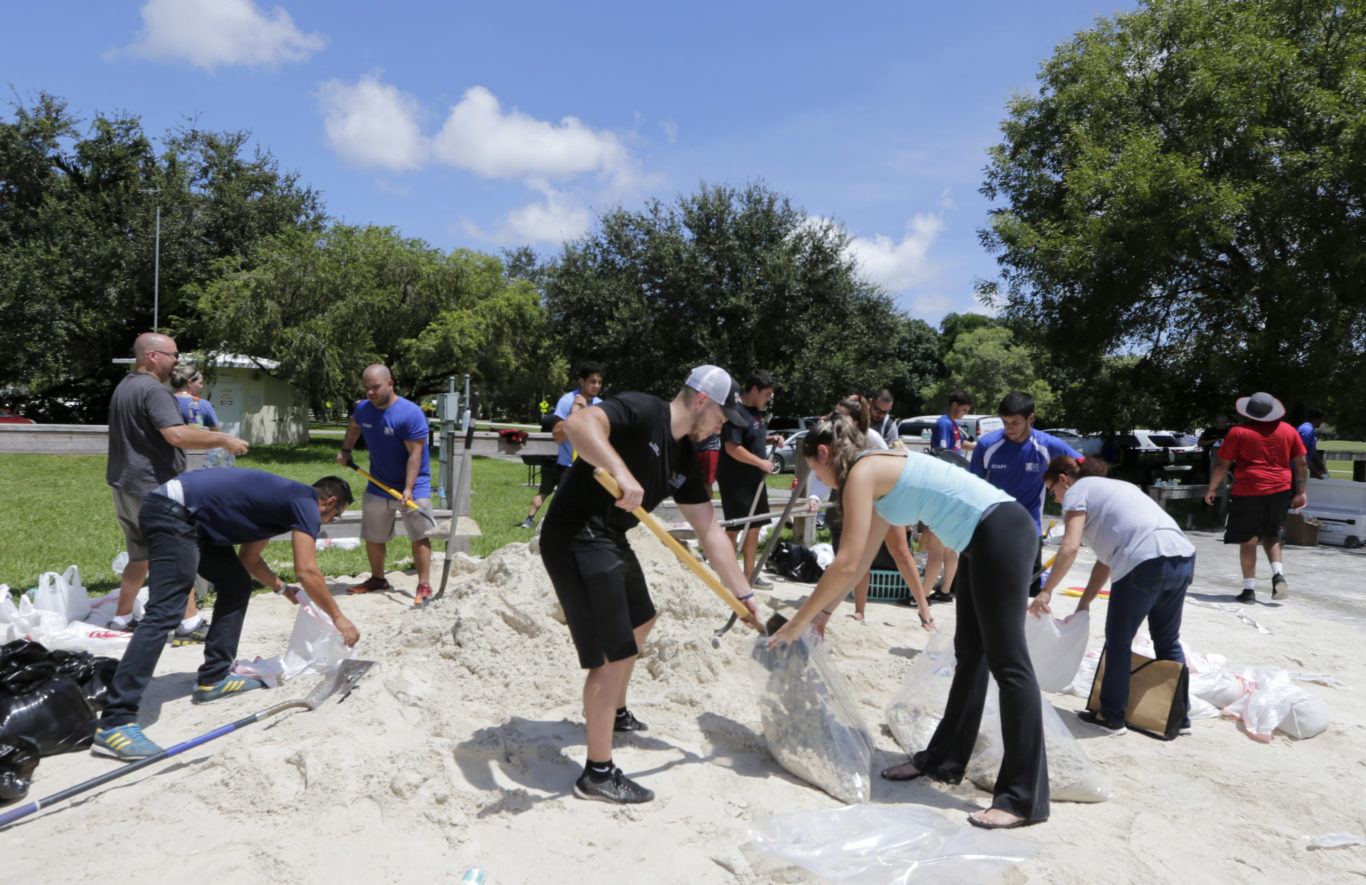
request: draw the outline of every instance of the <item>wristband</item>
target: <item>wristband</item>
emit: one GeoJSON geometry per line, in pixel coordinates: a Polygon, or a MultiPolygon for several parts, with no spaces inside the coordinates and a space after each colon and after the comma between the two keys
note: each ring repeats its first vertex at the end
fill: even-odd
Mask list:
{"type": "Polygon", "coordinates": [[[742,602],[751,598],[755,595],[752,592],[746,595],[737,597],[738,601],[742,602]]]}
{"type": "Polygon", "coordinates": [[[831,616],[834,614],[830,611],[822,609],[821,613],[827,616],[831,616]]]}

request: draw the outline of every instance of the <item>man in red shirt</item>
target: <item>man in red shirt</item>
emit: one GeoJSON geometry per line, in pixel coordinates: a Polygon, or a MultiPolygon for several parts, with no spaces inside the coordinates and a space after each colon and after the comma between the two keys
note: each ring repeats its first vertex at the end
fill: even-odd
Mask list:
{"type": "Polygon", "coordinates": [[[1239,602],[1255,602],[1256,554],[1259,543],[1263,546],[1272,569],[1272,600],[1282,600],[1288,595],[1288,586],[1282,572],[1281,532],[1288,508],[1298,510],[1306,505],[1307,464],[1305,447],[1296,429],[1280,420],[1285,414],[1285,407],[1268,393],[1259,393],[1236,400],[1236,411],[1248,421],[1230,429],[1215,458],[1205,502],[1212,505],[1217,491],[1231,467],[1236,464],[1224,542],[1239,544],[1244,591],[1237,597],[1239,602]]]}

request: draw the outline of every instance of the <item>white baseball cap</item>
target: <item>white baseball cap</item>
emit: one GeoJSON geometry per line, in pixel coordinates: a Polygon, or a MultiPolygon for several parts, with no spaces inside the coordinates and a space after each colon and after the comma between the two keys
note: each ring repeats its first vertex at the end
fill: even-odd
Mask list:
{"type": "Polygon", "coordinates": [[[739,427],[748,427],[752,421],[739,406],[738,397],[741,391],[738,385],[725,369],[712,365],[703,365],[693,369],[685,383],[687,387],[704,394],[723,408],[727,418],[731,423],[739,427]]]}

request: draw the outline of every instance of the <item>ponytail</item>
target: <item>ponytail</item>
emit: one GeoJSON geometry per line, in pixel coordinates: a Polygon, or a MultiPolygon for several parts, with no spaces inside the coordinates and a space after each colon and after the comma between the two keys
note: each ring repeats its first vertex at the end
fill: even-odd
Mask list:
{"type": "Polygon", "coordinates": [[[802,452],[808,458],[817,457],[820,445],[828,446],[830,454],[830,464],[836,480],[835,487],[842,486],[855,460],[866,446],[866,436],[850,416],[839,416],[822,422],[806,434],[802,441],[802,452]]]}
{"type": "Polygon", "coordinates": [[[1109,464],[1097,457],[1086,458],[1081,461],[1065,455],[1060,455],[1052,459],[1043,475],[1042,480],[1045,484],[1050,484],[1059,477],[1064,475],[1074,481],[1078,479],[1094,476],[1104,477],[1108,474],[1109,464]]]}

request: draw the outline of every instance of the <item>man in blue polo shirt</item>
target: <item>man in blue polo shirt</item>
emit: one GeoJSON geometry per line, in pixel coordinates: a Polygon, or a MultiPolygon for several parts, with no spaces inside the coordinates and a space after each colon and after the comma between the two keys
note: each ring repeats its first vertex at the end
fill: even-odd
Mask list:
{"type": "Polygon", "coordinates": [[[574,458],[573,448],[567,437],[563,424],[573,413],[601,402],[600,392],[603,385],[605,367],[601,362],[587,361],[580,365],[578,373],[578,385],[561,396],[543,430],[548,427],[558,448],[554,461],[543,464],[541,485],[532,499],[527,517],[519,524],[520,528],[533,529],[535,516],[545,499],[555,492],[562,473],[572,465],[574,458]]]}
{"type": "MultiPolygon", "coordinates": [[[[1042,535],[1041,517],[1045,494],[1043,474],[1052,458],[1061,455],[1068,455],[1082,462],[1084,456],[1061,440],[1033,428],[1035,417],[1035,402],[1032,396],[1020,391],[1012,391],[1003,398],[998,409],[1004,428],[982,435],[973,451],[970,469],[975,474],[1010,494],[1031,513],[1037,527],[1042,535]]],[[[1035,578],[1030,590],[1030,597],[1037,595],[1041,587],[1041,579],[1035,578]]],[[[1041,552],[1036,556],[1035,571],[1039,571],[1042,563],[1041,552]]]]}
{"type": "Polygon", "coordinates": [[[426,536],[433,523],[406,506],[409,501],[431,514],[431,478],[427,443],[429,430],[427,418],[418,405],[396,394],[390,369],[379,363],[366,368],[361,378],[366,399],[356,406],[337,459],[339,464],[350,467],[352,449],[362,435],[370,453],[369,474],[404,495],[401,502],[373,483],[369,483],[362,498],[362,534],[372,574],[369,579],[348,589],[351,594],[393,589],[385,577],[386,543],[394,537],[395,518],[402,518],[410,542],[417,578],[416,601],[420,603],[433,595],[430,583],[431,542],[426,536]]]}
{"type": "Polygon", "coordinates": [[[139,524],[149,552],[149,601],[109,686],[108,698],[92,743],[92,752],[128,761],[161,753],[161,749],[143,735],[137,721],[141,698],[153,675],[167,636],[179,621],[197,574],[215,585],[216,603],[192,700],[196,705],[264,686],[259,680],[230,675],[252,589],[252,577],[296,602],[298,587],[287,587],[260,555],[271,538],[284,532],[291,535],[295,576],[314,605],[331,618],[348,646],[354,646],[360,635],[333,600],[317,564],[315,542],[321,526],[342,513],[353,499],[348,484],[338,476],[323,477],[312,487],[258,470],[225,468],[185,472],[149,492],[139,512],[139,524]]]}

